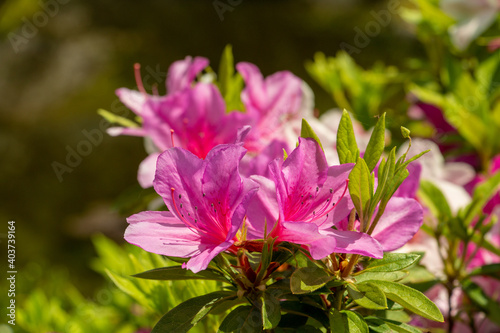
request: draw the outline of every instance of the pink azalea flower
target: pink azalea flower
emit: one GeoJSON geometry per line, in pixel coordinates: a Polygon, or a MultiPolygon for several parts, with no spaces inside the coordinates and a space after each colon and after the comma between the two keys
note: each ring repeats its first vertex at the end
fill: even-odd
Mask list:
{"type": "Polygon", "coordinates": [[[235,241],[236,234],[243,222],[250,199],[258,189],[257,184],[251,180],[241,178],[238,171],[239,163],[246,150],[239,145],[219,145],[210,151],[204,160],[181,148],[171,148],[162,153],[158,159],[154,187],[157,193],[161,195],[170,211],[147,211],[136,214],[127,219],[129,225],[125,233],[125,238],[128,242],[139,246],[149,252],[170,256],[190,258],[185,267],[195,272],[206,269],[210,261],[218,254],[230,248],[235,241]]]}
{"type": "Polygon", "coordinates": [[[283,140],[285,130],[284,125],[295,119],[302,119],[302,114],[306,111],[303,109],[309,107],[305,104],[302,80],[287,71],[278,72],[264,79],[260,71],[255,65],[245,62],[241,62],[236,65],[237,70],[242,76],[246,84],[244,89],[241,94],[241,98],[244,105],[250,121],[248,125],[252,126],[252,130],[247,138],[245,142],[245,147],[251,152],[259,152],[275,139],[283,140]]]}
{"type": "Polygon", "coordinates": [[[108,132],[112,135],[124,135],[144,136],[151,139],[154,147],[150,154],[140,165],[138,179],[141,186],[146,187],[152,186],[157,155],[161,152],[175,145],[186,149],[203,159],[211,149],[219,144],[234,143],[237,137],[238,129],[248,123],[247,116],[238,112],[227,114],[224,100],[214,84],[201,82],[193,83],[194,78],[208,65],[208,59],[186,57],[186,59],[175,62],[170,66],[166,83],[168,92],[166,96],[153,96],[146,94],[140,83],[140,75],[136,74],[141,92],[134,91],[123,88],[116,91],[122,102],[139,116],[142,120],[142,128],[111,128],[108,132]]]}
{"type": "Polygon", "coordinates": [[[288,157],[286,161],[276,160],[269,166],[273,180],[260,176],[251,177],[261,185],[259,191],[250,204],[247,215],[248,219],[248,237],[257,239],[265,237],[264,233],[266,229],[270,237],[276,237],[278,242],[290,242],[300,244],[309,250],[312,258],[320,259],[334,252],[345,253],[354,253],[379,258],[383,255],[381,247],[376,241],[366,234],[357,232],[336,230],[332,228],[333,224],[347,216],[353,207],[352,203],[346,194],[348,176],[353,166],[352,164],[328,167],[324,153],[315,140],[299,138],[299,145],[288,157]]]}
{"type": "MultiPolygon", "coordinates": [[[[412,163],[408,167],[410,174],[400,186],[388,203],[371,236],[384,251],[393,251],[401,248],[411,240],[421,227],[423,222],[423,210],[421,205],[414,198],[419,185],[419,180],[421,169],[420,165],[412,163]]],[[[340,230],[348,230],[348,219],[345,218],[335,223],[336,227],[340,230]]],[[[359,230],[360,225],[359,221],[356,221],[354,230],[359,230]]],[[[374,213],[376,216],[378,208],[374,213]]],[[[378,171],[376,167],[375,173],[378,171]]]]}

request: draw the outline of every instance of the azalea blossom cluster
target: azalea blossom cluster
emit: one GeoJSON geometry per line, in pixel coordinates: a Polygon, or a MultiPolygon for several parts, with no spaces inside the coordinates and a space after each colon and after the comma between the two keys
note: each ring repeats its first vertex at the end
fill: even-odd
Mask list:
{"type": "Polygon", "coordinates": [[[349,174],[355,164],[329,165],[321,145],[314,138],[299,138],[297,147],[290,152],[291,144],[282,138],[304,114],[305,96],[303,82],[289,72],[279,72],[265,79],[254,65],[240,62],[236,67],[247,83],[240,95],[246,112],[238,110],[226,111],[224,100],[215,84],[201,77],[199,81],[193,80],[209,64],[205,58],[188,58],[173,64],[168,71],[166,96],[148,95],[141,87],[139,92],[121,88],[117,91],[118,97],[142,119],[142,127],[112,128],[109,133],[144,136],[151,140],[157,150],[142,163],[138,179],[144,187],[152,183],[155,190],[164,200],[169,211],[147,211],[131,216],[125,235],[127,241],[151,252],[169,256],[190,258],[184,267],[196,272],[206,269],[212,259],[222,252],[237,254],[239,249],[256,250],[263,239],[274,239],[276,244],[287,242],[301,245],[316,261],[334,253],[355,254],[382,259],[384,251],[397,250],[413,237],[422,224],[422,208],[413,197],[416,189],[413,179],[406,182],[388,203],[384,214],[371,234],[361,227],[348,192],[349,174]]]}
{"type": "Polygon", "coordinates": [[[146,137],[149,155],[143,162],[139,169],[138,182],[144,187],[151,187],[154,178],[156,162],[160,153],[175,146],[186,149],[203,160],[212,148],[220,144],[242,143],[252,156],[258,155],[257,159],[243,166],[246,174],[261,173],[265,171],[268,162],[279,152],[292,147],[291,140],[287,140],[289,128],[284,126],[301,120],[302,115],[309,115],[313,110],[304,91],[306,88],[302,81],[289,72],[279,72],[265,79],[255,65],[248,63],[240,63],[235,66],[247,85],[240,95],[245,110],[227,110],[224,98],[210,74],[200,75],[209,64],[207,58],[197,57],[187,57],[183,60],[174,62],[169,69],[166,83],[167,95],[161,96],[147,94],[141,82],[139,64],[135,68],[139,91],[122,88],[117,90],[117,94],[122,102],[134,112],[142,121],[141,126],[113,127],[108,132],[112,135],[130,135],[146,137]]]}

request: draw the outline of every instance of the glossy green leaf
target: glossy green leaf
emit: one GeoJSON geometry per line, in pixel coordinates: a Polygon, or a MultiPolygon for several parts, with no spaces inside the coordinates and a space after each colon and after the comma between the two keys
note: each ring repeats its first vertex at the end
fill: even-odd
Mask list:
{"type": "Polygon", "coordinates": [[[369,282],[363,282],[365,283],[350,284],[347,286],[347,290],[351,298],[358,304],[365,308],[374,310],[387,309],[387,300],[385,295],[380,288],[373,284],[369,282]]]}
{"type": "Polygon", "coordinates": [[[232,300],[236,298],[235,292],[229,291],[218,291],[209,294],[189,299],[167,312],[158,322],[153,329],[151,333],[168,333],[170,332],[183,333],[187,332],[201,320],[205,317],[212,308],[219,303],[228,300],[232,300]]]}
{"type": "Polygon", "coordinates": [[[377,188],[374,195],[370,205],[370,212],[373,212],[376,207],[387,191],[388,185],[389,180],[393,177],[395,169],[396,157],[396,146],[390,152],[387,161],[383,158],[379,166],[377,176],[378,174],[378,181],[377,188]]]}
{"type": "Polygon", "coordinates": [[[290,279],[290,288],[293,294],[302,294],[311,292],[316,290],[320,288],[326,284],[334,278],[328,274],[322,269],[318,267],[304,267],[295,270],[290,279]]]}
{"type": "Polygon", "coordinates": [[[495,263],[497,264],[490,264],[478,267],[472,270],[468,275],[468,277],[477,276],[490,276],[497,279],[500,279],[500,263],[495,263]]]}
{"type": "Polygon", "coordinates": [[[435,304],[431,301],[422,293],[414,289],[399,283],[386,281],[372,280],[370,282],[377,286],[385,293],[386,297],[398,303],[407,309],[425,318],[440,322],[444,321],[442,314],[435,304]]]}
{"type": "Polygon", "coordinates": [[[424,267],[419,265],[414,265],[408,269],[408,273],[406,277],[399,281],[398,282],[402,283],[420,291],[424,292],[428,290],[433,286],[438,283],[439,283],[439,279],[437,278],[430,272],[424,267]]]}
{"type": "Polygon", "coordinates": [[[374,332],[381,333],[422,333],[422,331],[414,327],[404,323],[391,320],[385,318],[369,317],[365,318],[369,326],[370,330],[373,330],[374,332]]]}
{"type": "Polygon", "coordinates": [[[186,280],[190,279],[209,280],[215,280],[224,282],[229,283],[229,281],[217,271],[209,268],[206,269],[197,273],[194,273],[190,270],[185,269],[180,266],[173,266],[169,267],[165,267],[154,269],[133,275],[135,277],[146,279],[157,280],[186,280]]]}
{"type": "Polygon", "coordinates": [[[281,309],[279,300],[274,297],[269,293],[263,292],[260,299],[262,306],[261,310],[262,322],[264,329],[271,329],[277,326],[280,321],[281,317],[281,309]]]}
{"type": "Polygon", "coordinates": [[[314,131],[307,121],[304,119],[302,119],[301,130],[301,132],[300,137],[305,138],[311,138],[315,140],[320,146],[323,151],[323,147],[321,143],[319,138],[314,131]]]}
{"type": "Polygon", "coordinates": [[[232,50],[232,47],[229,43],[224,49],[221,57],[219,67],[218,78],[219,88],[222,96],[225,96],[227,93],[233,77],[234,73],[234,62],[232,50]]]}
{"type": "Polygon", "coordinates": [[[259,310],[255,307],[246,305],[247,306],[241,306],[236,308],[225,317],[219,328],[219,330],[223,332],[248,333],[257,333],[262,332],[262,325],[261,314],[259,310]]]}
{"type": "Polygon", "coordinates": [[[369,329],[367,323],[359,313],[347,310],[339,311],[335,309],[330,313],[330,327],[334,333],[368,333],[369,329]]]}
{"type": "Polygon", "coordinates": [[[410,266],[419,260],[420,256],[419,254],[409,253],[384,253],[384,257],[381,259],[374,259],[370,261],[366,268],[357,274],[362,274],[366,272],[389,272],[398,271],[406,268],[410,266]]]}
{"type": "Polygon", "coordinates": [[[348,112],[344,109],[339,125],[337,133],[337,145],[336,143],[337,151],[339,156],[340,164],[351,163],[355,163],[359,155],[359,150],[356,142],[352,123],[348,112]]]}
{"type": "Polygon", "coordinates": [[[358,283],[363,282],[369,280],[374,280],[395,281],[399,281],[406,277],[408,274],[408,272],[404,271],[380,272],[376,272],[368,271],[356,276],[355,278],[358,283]]]}
{"type": "Polygon", "coordinates": [[[369,329],[370,333],[394,333],[391,329],[384,321],[379,318],[375,317],[365,317],[365,321],[367,322],[369,329]]]}
{"type": "Polygon", "coordinates": [[[385,114],[384,112],[377,122],[372,133],[368,144],[363,157],[367,165],[370,172],[374,169],[378,162],[383,152],[385,145],[385,114]]]}
{"type": "Polygon", "coordinates": [[[220,60],[217,78],[217,83],[220,91],[226,103],[226,109],[228,113],[234,110],[243,111],[245,109],[240,97],[241,92],[243,88],[244,82],[242,77],[239,73],[235,73],[234,64],[234,60],[232,50],[232,46],[228,44],[224,49],[220,60]]]}
{"type": "Polygon", "coordinates": [[[366,208],[368,202],[371,198],[372,194],[370,190],[370,171],[364,160],[359,157],[356,164],[349,175],[349,182],[348,186],[350,195],[357,212],[361,216],[364,212],[365,206],[366,208]]]}

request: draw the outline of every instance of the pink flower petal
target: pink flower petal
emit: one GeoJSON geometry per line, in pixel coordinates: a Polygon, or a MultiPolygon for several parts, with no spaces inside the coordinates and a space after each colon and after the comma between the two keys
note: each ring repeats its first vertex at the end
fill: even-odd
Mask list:
{"type": "Polygon", "coordinates": [[[194,58],[188,56],[184,60],[180,60],[173,63],[170,67],[168,71],[166,84],[168,93],[171,94],[181,90],[187,88],[201,71],[206,67],[207,67],[209,63],[208,59],[201,57],[196,57],[194,58]]]}
{"type": "Polygon", "coordinates": [[[384,213],[380,219],[371,236],[377,240],[382,246],[384,251],[392,251],[401,247],[412,239],[423,223],[423,210],[419,203],[415,200],[410,198],[404,198],[392,197],[388,203],[384,213]]]}

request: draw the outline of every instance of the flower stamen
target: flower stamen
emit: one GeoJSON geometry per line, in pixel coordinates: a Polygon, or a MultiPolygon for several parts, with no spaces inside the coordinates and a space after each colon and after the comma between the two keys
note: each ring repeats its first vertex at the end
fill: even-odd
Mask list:
{"type": "Polygon", "coordinates": [[[140,70],[141,66],[139,63],[135,63],[134,66],[134,73],[137,86],[139,91],[144,94],[147,94],[143,84],[140,70]]]}

